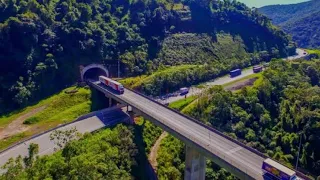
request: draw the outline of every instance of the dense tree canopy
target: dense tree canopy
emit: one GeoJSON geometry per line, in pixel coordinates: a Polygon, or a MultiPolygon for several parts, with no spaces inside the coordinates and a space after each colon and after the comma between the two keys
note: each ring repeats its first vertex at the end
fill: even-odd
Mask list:
{"type": "Polygon", "coordinates": [[[209,97],[203,97],[196,106],[189,109],[187,113],[204,122],[209,122],[212,126],[221,130],[266,154],[275,159],[290,166],[295,163],[298,154],[299,140],[300,136],[302,144],[299,161],[299,167],[305,169],[319,176],[320,165],[320,140],[319,136],[320,128],[320,100],[319,96],[320,90],[319,85],[320,65],[319,61],[307,61],[295,62],[275,61],[270,64],[270,68],[263,73],[263,79],[258,81],[254,87],[243,88],[239,93],[233,93],[224,90],[220,87],[216,87],[210,90],[209,97]]]}
{"type": "Polygon", "coordinates": [[[19,157],[16,159],[10,159],[4,167],[7,171],[0,175],[1,180],[41,179],[113,179],[132,179],[132,169],[136,164],[135,160],[137,153],[137,148],[133,141],[133,132],[126,127],[122,126],[118,126],[113,130],[105,130],[92,135],[91,134],[87,134],[78,141],[69,141],[64,148],[53,155],[48,156],[38,157],[38,145],[32,143],[29,148],[29,154],[26,158],[19,157]]]}
{"type": "Polygon", "coordinates": [[[283,56],[293,52],[294,45],[290,45],[288,37],[281,31],[272,26],[269,20],[255,11],[247,8],[244,4],[234,1],[179,0],[175,1],[157,0],[135,0],[131,1],[117,0],[94,0],[90,1],[76,0],[65,1],[55,0],[51,1],[21,0],[5,0],[0,2],[0,85],[0,113],[10,108],[20,107],[51,94],[75,82],[78,77],[79,65],[97,62],[107,65],[119,59],[122,63],[122,74],[131,75],[139,75],[156,69],[163,64],[175,64],[170,61],[179,61],[168,53],[163,56],[159,56],[163,40],[168,36],[185,32],[194,33],[205,33],[211,36],[214,42],[217,35],[222,31],[243,41],[245,51],[252,53],[263,51],[270,55],[283,56]]]}
{"type": "Polygon", "coordinates": [[[286,32],[292,35],[293,40],[297,42],[300,47],[316,48],[320,47],[320,0],[311,0],[303,3],[288,5],[275,5],[263,7],[258,10],[267,16],[272,19],[273,23],[280,26],[286,32]]]}

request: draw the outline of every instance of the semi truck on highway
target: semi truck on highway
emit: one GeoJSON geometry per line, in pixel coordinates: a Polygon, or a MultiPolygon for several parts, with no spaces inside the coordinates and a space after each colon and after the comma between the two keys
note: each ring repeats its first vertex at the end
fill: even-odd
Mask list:
{"type": "Polygon", "coordinates": [[[230,72],[230,76],[231,78],[241,75],[242,72],[241,69],[236,69],[231,71],[230,72]]]}
{"type": "MultiPolygon", "coordinates": [[[[280,164],[275,161],[271,160],[273,159],[268,158],[263,162],[262,169],[266,174],[266,175],[270,175],[276,179],[283,180],[297,180],[299,179],[298,177],[297,179],[296,172],[280,164]]],[[[273,179],[272,177],[271,179],[273,179]]]]}
{"type": "Polygon", "coordinates": [[[121,94],[125,93],[124,92],[124,88],[122,84],[116,81],[111,79],[104,76],[99,76],[99,81],[106,86],[111,88],[115,91],[121,94]]]}

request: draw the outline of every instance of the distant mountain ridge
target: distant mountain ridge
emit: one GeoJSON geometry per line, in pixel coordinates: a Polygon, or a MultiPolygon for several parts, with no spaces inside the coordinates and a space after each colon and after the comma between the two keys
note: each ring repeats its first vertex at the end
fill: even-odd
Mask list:
{"type": "Polygon", "coordinates": [[[296,4],[286,5],[276,5],[266,6],[259,9],[260,12],[270,18],[274,24],[280,26],[283,30],[292,35],[294,41],[296,41],[301,47],[318,48],[320,47],[320,0],[313,0],[305,2],[296,4]]]}

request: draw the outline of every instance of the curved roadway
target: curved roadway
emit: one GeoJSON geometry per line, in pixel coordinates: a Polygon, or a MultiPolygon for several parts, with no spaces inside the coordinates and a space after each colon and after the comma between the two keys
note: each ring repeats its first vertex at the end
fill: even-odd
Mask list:
{"type": "MultiPolygon", "coordinates": [[[[129,119],[129,116],[120,110],[114,108],[107,109],[91,113],[72,123],[56,128],[60,130],[65,130],[73,128],[76,128],[78,132],[82,133],[91,132],[95,131],[102,128],[106,126],[111,126],[118,123],[129,119]]],[[[11,148],[4,151],[0,154],[0,167],[6,163],[10,158],[14,158],[20,155],[24,157],[28,155],[28,148],[31,143],[39,144],[39,155],[53,154],[55,145],[54,142],[50,140],[50,133],[56,129],[54,129],[34,137],[19,144],[11,148]]],[[[1,167],[0,170],[1,173],[1,167]]]]}
{"type": "MultiPolygon", "coordinates": [[[[261,165],[264,158],[261,157],[232,142],[227,140],[221,136],[191,121],[187,120],[183,117],[163,107],[161,107],[155,103],[132,92],[127,90],[125,94],[122,96],[123,100],[127,101],[156,117],[162,120],[165,125],[172,127],[178,132],[182,134],[202,147],[222,158],[225,158],[229,160],[231,164],[238,166],[240,170],[248,172],[252,177],[256,177],[258,179],[262,178],[261,173],[261,165]]],[[[40,148],[39,155],[52,154],[54,145],[49,139],[50,131],[38,136],[36,136],[14,147],[0,153],[0,167],[10,158],[13,158],[19,155],[26,156],[29,143],[38,143],[40,148]]],[[[57,128],[58,129],[71,128],[76,127],[81,133],[94,131],[108,125],[95,116],[84,120],[73,122],[66,126],[57,128]]],[[[209,86],[225,84],[247,76],[253,74],[252,70],[248,69],[243,71],[241,76],[234,78],[227,76],[205,83],[209,86]]],[[[293,59],[302,58],[307,55],[303,52],[305,50],[297,49],[297,56],[288,57],[287,59],[293,59]]],[[[172,97],[166,102],[172,102],[185,97],[180,96],[178,97],[172,97]]],[[[196,89],[189,92],[192,94],[197,94],[201,92],[201,89],[196,89]]]]}
{"type": "Polygon", "coordinates": [[[162,124],[168,128],[170,133],[177,133],[183,138],[202,149],[214,155],[230,164],[234,168],[246,173],[252,178],[257,179],[263,179],[263,174],[261,168],[265,158],[258,155],[230,140],[214,132],[207,128],[202,126],[195,122],[157,103],[131,91],[126,88],[124,94],[118,95],[111,92],[98,82],[91,82],[91,86],[102,92],[111,96],[120,102],[131,106],[141,112],[143,116],[148,116],[162,124]]]}

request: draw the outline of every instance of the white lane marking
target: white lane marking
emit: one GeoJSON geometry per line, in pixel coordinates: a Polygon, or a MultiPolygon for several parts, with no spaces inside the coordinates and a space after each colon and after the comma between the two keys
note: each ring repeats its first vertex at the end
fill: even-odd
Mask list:
{"type": "Polygon", "coordinates": [[[45,150],[43,150],[43,151],[38,154],[41,155],[54,148],[49,148],[45,150]]]}
{"type": "Polygon", "coordinates": [[[242,149],[244,148],[240,146],[239,146],[235,148],[230,150],[227,152],[225,153],[228,154],[232,154],[236,152],[241,150],[242,149]]]}

